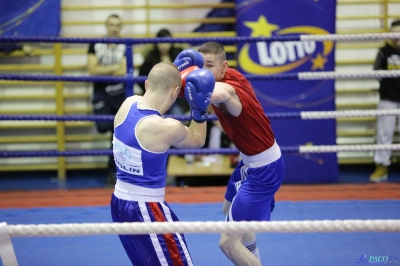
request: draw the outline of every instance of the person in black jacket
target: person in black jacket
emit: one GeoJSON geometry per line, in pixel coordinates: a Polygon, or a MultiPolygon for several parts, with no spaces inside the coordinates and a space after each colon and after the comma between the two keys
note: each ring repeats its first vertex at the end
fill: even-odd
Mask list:
{"type": "MultiPolygon", "coordinates": [[[[378,109],[400,109],[400,78],[382,78],[380,81],[380,85],[379,90],[380,100],[378,104],[378,109]]],[[[374,70],[400,70],[400,39],[396,39],[387,42],[384,47],[380,48],[374,65],[374,70]]],[[[377,132],[376,136],[377,140],[377,144],[392,144],[393,140],[393,137],[398,117],[394,116],[379,116],[377,119],[377,132]]],[[[388,176],[388,169],[390,165],[391,150],[384,150],[382,151],[376,151],[374,155],[374,161],[376,165],[375,171],[370,176],[370,182],[381,182],[387,180],[388,176]]],[[[391,28],[391,32],[400,32],[400,20],[392,21],[391,28]]],[[[400,121],[399,123],[399,131],[400,129],[400,121]]]]}
{"type": "MultiPolygon", "coordinates": [[[[161,62],[173,62],[178,55],[183,49],[175,46],[170,43],[158,43],[154,44],[154,48],[148,53],[144,60],[144,62],[139,69],[139,76],[147,76],[154,65],[161,62]]],[[[178,98],[176,102],[172,105],[170,109],[166,114],[184,114],[189,110],[189,106],[184,98],[178,98]]],[[[170,31],[166,29],[160,29],[157,34],[157,38],[166,37],[173,37],[170,31]]],[[[144,90],[144,83],[137,84],[144,90]]]]}
{"type": "MultiPolygon", "coordinates": [[[[87,69],[90,74],[94,76],[122,76],[126,75],[126,59],[125,52],[126,48],[124,44],[91,43],[88,49],[88,56],[87,69]]],[[[99,82],[93,82],[93,94],[91,98],[94,115],[115,115],[126,98],[126,91],[124,82],[117,83],[113,82],[109,83],[99,82]]],[[[117,14],[111,14],[107,19],[105,23],[107,33],[106,38],[121,38],[120,34],[123,26],[122,20],[117,14]]],[[[113,121],[107,120],[99,120],[95,122],[97,132],[102,133],[111,132],[111,137],[110,144],[111,146],[114,128],[113,121]]],[[[107,184],[114,185],[116,181],[116,167],[113,155],[110,155],[108,162],[107,184]]]]}

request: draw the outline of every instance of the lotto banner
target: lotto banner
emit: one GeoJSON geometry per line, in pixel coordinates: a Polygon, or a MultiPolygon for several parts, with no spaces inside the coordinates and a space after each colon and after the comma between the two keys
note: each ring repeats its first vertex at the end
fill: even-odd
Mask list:
{"type": "MultiPolygon", "coordinates": [[[[265,37],[299,34],[335,34],[335,19],[336,1],[288,0],[273,0],[255,1],[236,0],[237,32],[238,36],[265,37]]],[[[245,74],[268,75],[287,73],[329,71],[334,71],[334,43],[329,41],[323,42],[304,42],[272,42],[244,43],[238,44],[238,70],[245,74]]],[[[278,81],[252,81],[253,87],[265,111],[270,112],[330,111],[335,110],[334,80],[313,81],[285,80],[278,81]]],[[[336,145],[336,125],[335,120],[316,120],[270,119],[278,144],[282,146],[318,145],[336,145]]],[[[337,157],[335,153],[320,154],[312,153],[308,154],[284,154],[286,169],[285,183],[321,183],[338,182],[338,168],[337,157]]]]}
{"type": "Polygon", "coordinates": [[[61,0],[0,0],[0,35],[5,36],[58,36],[60,31],[60,4],[61,0]]]}

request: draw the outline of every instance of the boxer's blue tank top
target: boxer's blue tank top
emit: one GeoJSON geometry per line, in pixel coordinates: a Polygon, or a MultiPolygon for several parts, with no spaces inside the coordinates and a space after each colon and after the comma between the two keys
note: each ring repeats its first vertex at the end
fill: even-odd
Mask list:
{"type": "Polygon", "coordinates": [[[117,168],[117,178],[125,182],[149,188],[158,188],[165,187],[167,174],[166,165],[167,162],[168,152],[152,152],[145,149],[138,142],[136,134],[136,128],[138,123],[145,118],[152,116],[162,116],[157,110],[151,109],[138,109],[137,102],[132,104],[128,113],[125,119],[121,124],[117,125],[114,131],[113,142],[113,150],[114,158],[117,168]]]}

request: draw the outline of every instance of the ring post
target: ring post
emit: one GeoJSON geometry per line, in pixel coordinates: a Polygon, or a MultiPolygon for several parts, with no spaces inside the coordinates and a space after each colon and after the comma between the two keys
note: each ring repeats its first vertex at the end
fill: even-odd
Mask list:
{"type": "Polygon", "coordinates": [[[133,51],[132,47],[133,45],[132,41],[128,41],[126,45],[126,55],[127,71],[127,75],[126,73],[127,80],[125,81],[126,93],[126,97],[129,97],[133,95],[134,86],[133,77],[134,72],[133,63],[133,51]]]}
{"type": "MultiPolygon", "coordinates": [[[[60,116],[64,115],[64,107],[63,86],[63,82],[57,81],[55,84],[56,108],[56,115],[60,116]]],[[[63,121],[57,121],[56,124],[57,146],[57,151],[65,151],[65,125],[63,121]]],[[[62,75],[62,43],[54,43],[54,50],[55,60],[54,71],[55,75],[62,75]]],[[[58,157],[57,173],[58,181],[66,181],[66,161],[65,157],[58,157]]]]}
{"type": "Polygon", "coordinates": [[[389,17],[389,9],[388,11],[389,6],[389,2],[388,0],[384,0],[383,3],[383,24],[384,30],[385,32],[389,32],[389,25],[388,21],[389,17]]]}
{"type": "Polygon", "coordinates": [[[0,222],[0,263],[1,261],[3,266],[18,266],[18,264],[14,250],[10,237],[8,233],[7,224],[6,222],[0,222]]]}

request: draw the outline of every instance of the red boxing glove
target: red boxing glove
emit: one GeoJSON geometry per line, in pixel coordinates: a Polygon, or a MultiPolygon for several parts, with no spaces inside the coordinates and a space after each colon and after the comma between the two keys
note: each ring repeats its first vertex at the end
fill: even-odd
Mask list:
{"type": "Polygon", "coordinates": [[[182,71],[181,72],[181,78],[182,82],[181,89],[178,95],[178,98],[180,98],[184,97],[184,93],[185,91],[184,89],[186,85],[186,79],[187,75],[191,73],[193,71],[200,68],[197,66],[192,66],[187,68],[182,71]]]}

